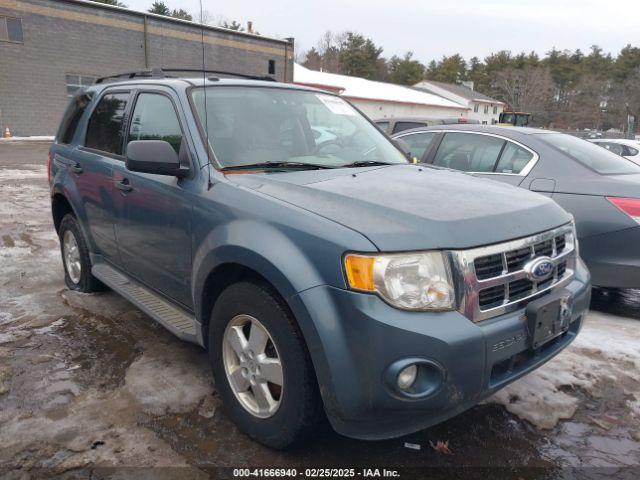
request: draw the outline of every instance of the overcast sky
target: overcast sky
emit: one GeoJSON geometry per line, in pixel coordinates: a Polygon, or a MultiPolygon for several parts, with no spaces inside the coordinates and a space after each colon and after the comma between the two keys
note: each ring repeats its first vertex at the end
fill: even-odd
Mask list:
{"type": "MultiPolygon", "coordinates": [[[[507,48],[515,52],[534,50],[542,55],[554,46],[560,49],[581,49],[586,52],[594,43],[615,54],[628,43],[640,44],[640,1],[635,0],[372,0],[231,0],[226,2],[203,0],[203,7],[210,17],[220,20],[236,20],[244,24],[250,19],[260,33],[281,38],[293,36],[296,41],[296,51],[305,50],[315,45],[322,34],[329,29],[335,32],[353,30],[372,38],[376,44],[384,48],[383,55],[388,57],[411,50],[420,61],[425,62],[458,52],[468,59],[475,55],[481,58],[492,52],[507,48]]],[[[195,16],[199,14],[199,0],[164,0],[170,8],[184,8],[195,16]]],[[[154,0],[121,0],[132,9],[147,10],[154,0]]]]}

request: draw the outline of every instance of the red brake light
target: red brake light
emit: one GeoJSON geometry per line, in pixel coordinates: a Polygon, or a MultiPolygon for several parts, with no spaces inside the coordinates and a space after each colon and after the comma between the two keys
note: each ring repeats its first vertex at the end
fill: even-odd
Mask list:
{"type": "Polygon", "coordinates": [[[47,172],[48,181],[50,184],[51,176],[51,165],[53,156],[51,152],[48,153],[47,172]]]}
{"type": "Polygon", "coordinates": [[[605,197],[619,209],[629,216],[638,223],[640,223],[640,199],[629,198],[611,197],[605,197]]]}
{"type": "Polygon", "coordinates": [[[469,120],[465,117],[459,117],[458,119],[458,123],[461,124],[466,124],[468,121],[469,120]]]}

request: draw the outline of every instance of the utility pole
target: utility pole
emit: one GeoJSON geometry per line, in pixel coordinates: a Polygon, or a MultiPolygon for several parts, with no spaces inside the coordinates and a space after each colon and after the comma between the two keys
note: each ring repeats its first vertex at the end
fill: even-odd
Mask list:
{"type": "Polygon", "coordinates": [[[627,139],[635,140],[636,127],[637,121],[637,117],[634,112],[630,108],[628,103],[626,103],[625,106],[627,113],[627,139]]]}

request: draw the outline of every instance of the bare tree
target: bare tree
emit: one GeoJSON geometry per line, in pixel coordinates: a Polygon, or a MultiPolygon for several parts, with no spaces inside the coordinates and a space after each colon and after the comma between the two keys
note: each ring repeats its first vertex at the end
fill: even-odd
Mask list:
{"type": "Polygon", "coordinates": [[[196,21],[205,25],[215,26],[219,26],[223,24],[227,20],[224,16],[217,14],[211,13],[213,12],[206,10],[202,10],[202,18],[199,11],[193,14],[193,17],[196,21]]]}
{"type": "Polygon", "coordinates": [[[341,46],[347,36],[346,32],[336,34],[327,30],[318,43],[317,49],[322,58],[321,68],[325,71],[336,73],[342,73],[341,62],[340,64],[339,55],[341,46]]]}
{"type": "Polygon", "coordinates": [[[627,125],[626,119],[629,111],[633,112],[637,117],[640,113],[640,66],[622,82],[615,84],[615,88],[609,90],[609,94],[604,103],[605,111],[605,121],[604,128],[619,128],[626,131],[627,125]]]}
{"type": "Polygon", "coordinates": [[[606,80],[593,74],[589,74],[581,77],[573,89],[567,92],[566,101],[566,109],[558,113],[558,119],[566,126],[571,129],[577,128],[578,129],[588,128],[593,129],[599,129],[603,127],[604,117],[604,109],[606,106],[608,85],[606,80]]]}
{"type": "Polygon", "coordinates": [[[492,86],[494,95],[506,103],[516,111],[532,112],[533,120],[536,124],[548,124],[554,95],[554,83],[549,70],[543,67],[534,67],[528,66],[521,69],[516,69],[510,67],[496,73],[492,86]]]}

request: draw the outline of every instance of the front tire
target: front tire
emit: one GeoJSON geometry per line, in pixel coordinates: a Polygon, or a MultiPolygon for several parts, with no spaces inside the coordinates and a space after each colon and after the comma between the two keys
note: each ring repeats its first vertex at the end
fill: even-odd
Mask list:
{"type": "Polygon", "coordinates": [[[302,440],[313,431],[321,417],[322,407],[314,372],[305,343],[291,314],[278,297],[266,286],[247,281],[230,286],[222,292],[213,309],[209,329],[209,351],[217,390],[223,401],[225,409],[240,430],[264,445],[280,449],[302,440]]]}
{"type": "Polygon", "coordinates": [[[91,274],[91,262],[87,246],[75,216],[67,213],[62,220],[58,231],[60,240],[62,258],[65,274],[65,282],[69,289],[88,293],[98,291],[104,288],[102,283],[91,274]]]}

